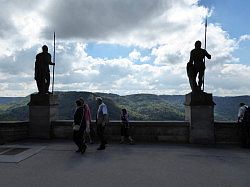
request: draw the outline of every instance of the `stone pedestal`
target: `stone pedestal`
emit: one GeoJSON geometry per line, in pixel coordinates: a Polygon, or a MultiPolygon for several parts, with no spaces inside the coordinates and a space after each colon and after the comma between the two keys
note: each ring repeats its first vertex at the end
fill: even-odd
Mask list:
{"type": "Polygon", "coordinates": [[[191,143],[204,144],[214,144],[215,142],[214,121],[214,104],[212,94],[210,94],[203,92],[191,92],[185,96],[185,120],[189,122],[190,124],[189,133],[190,131],[189,138],[189,142],[191,143]]]}
{"type": "Polygon", "coordinates": [[[51,121],[56,119],[57,115],[58,97],[58,95],[52,94],[46,94],[42,95],[38,94],[33,94],[30,96],[29,109],[29,119],[30,123],[29,134],[31,138],[42,138],[47,139],[51,138],[52,132],[52,130],[51,121]]]}

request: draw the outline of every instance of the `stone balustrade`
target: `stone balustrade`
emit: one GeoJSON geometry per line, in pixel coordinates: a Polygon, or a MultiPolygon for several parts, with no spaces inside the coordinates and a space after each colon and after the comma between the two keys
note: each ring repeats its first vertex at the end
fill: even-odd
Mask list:
{"type": "MultiPolygon", "coordinates": [[[[135,140],[139,142],[161,142],[188,143],[189,137],[189,123],[184,121],[131,121],[131,127],[132,125],[131,133],[135,140]]],[[[14,141],[29,138],[29,122],[25,121],[14,121],[8,122],[0,121],[0,138],[2,138],[6,141],[14,141]]],[[[232,144],[239,143],[239,138],[237,134],[237,124],[234,122],[214,122],[215,130],[215,137],[216,143],[228,143],[232,144]]],[[[56,120],[51,122],[52,128],[52,138],[68,139],[72,138],[72,120],[56,120]]],[[[111,121],[106,130],[106,134],[109,140],[116,141],[120,140],[120,121],[111,121]]],[[[93,122],[92,124],[95,130],[95,123],[93,122]]]]}
{"type": "Polygon", "coordinates": [[[0,121],[0,142],[4,141],[5,142],[17,141],[18,140],[27,139],[29,136],[29,122],[27,121],[0,121]]]}

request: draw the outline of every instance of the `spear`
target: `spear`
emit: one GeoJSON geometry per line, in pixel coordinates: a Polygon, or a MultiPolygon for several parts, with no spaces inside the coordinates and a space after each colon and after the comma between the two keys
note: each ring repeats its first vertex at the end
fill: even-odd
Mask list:
{"type": "MultiPolygon", "coordinates": [[[[207,18],[206,16],[205,25],[205,49],[206,51],[206,46],[207,32],[207,18]]],[[[205,76],[205,72],[204,70],[203,81],[203,92],[204,90],[204,82],[205,76]]],[[[204,59],[203,58],[204,61],[204,65],[205,63],[205,58],[206,60],[205,56],[204,59]]]]}
{"type": "MultiPolygon", "coordinates": [[[[55,65],[53,65],[53,73],[52,86],[52,94],[54,91],[54,77],[55,65]]],[[[53,57],[53,63],[55,63],[55,31],[54,33],[54,44],[53,57]]]]}

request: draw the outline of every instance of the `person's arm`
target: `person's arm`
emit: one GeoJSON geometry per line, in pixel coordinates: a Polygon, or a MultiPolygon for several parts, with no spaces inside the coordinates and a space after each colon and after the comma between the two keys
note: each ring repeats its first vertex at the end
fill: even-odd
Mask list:
{"type": "Polygon", "coordinates": [[[190,58],[188,63],[191,64],[193,64],[194,59],[193,58],[193,54],[191,50],[190,54],[190,58]]]}
{"type": "Polygon", "coordinates": [[[211,59],[211,55],[205,50],[205,56],[209,59],[211,59]]]}
{"type": "Polygon", "coordinates": [[[240,122],[244,114],[244,111],[242,107],[240,107],[238,113],[238,122],[240,122]]]}
{"type": "Polygon", "coordinates": [[[36,55],[35,68],[34,79],[37,80],[39,75],[39,72],[38,74],[39,70],[39,63],[38,65],[39,61],[39,55],[38,54],[36,55]]]}
{"type": "Polygon", "coordinates": [[[49,65],[54,65],[56,64],[51,61],[51,55],[49,53],[49,65]]]}
{"type": "Polygon", "coordinates": [[[74,124],[76,125],[80,125],[82,119],[80,118],[82,118],[82,114],[80,113],[82,113],[80,109],[81,108],[77,108],[76,112],[75,110],[74,119],[74,124]]]}
{"type": "Polygon", "coordinates": [[[35,68],[34,79],[37,80],[38,78],[38,70],[37,59],[35,62],[35,68]]]}

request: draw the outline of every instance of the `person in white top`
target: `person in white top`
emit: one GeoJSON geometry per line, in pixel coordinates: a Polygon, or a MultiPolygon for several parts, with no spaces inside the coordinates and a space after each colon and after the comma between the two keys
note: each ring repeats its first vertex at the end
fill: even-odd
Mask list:
{"type": "Polygon", "coordinates": [[[103,150],[107,147],[104,146],[107,144],[106,138],[105,140],[104,133],[105,127],[108,122],[108,112],[107,107],[103,102],[102,98],[101,97],[97,97],[96,99],[99,106],[97,111],[96,120],[97,130],[97,134],[100,140],[100,146],[96,149],[99,150],[103,150]]]}
{"type": "Polygon", "coordinates": [[[238,122],[242,122],[244,115],[245,112],[248,107],[245,103],[240,103],[239,108],[240,106],[238,113],[238,122]]]}

